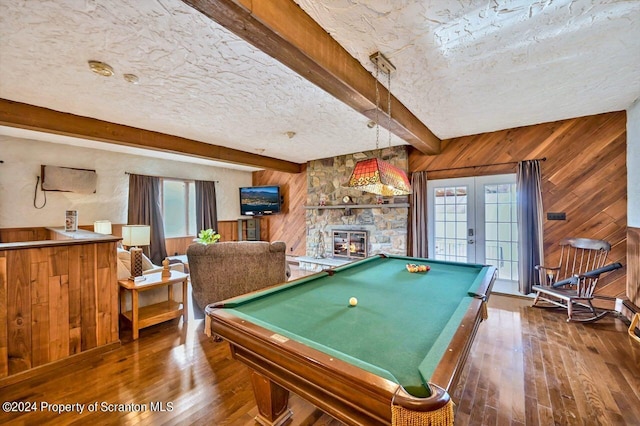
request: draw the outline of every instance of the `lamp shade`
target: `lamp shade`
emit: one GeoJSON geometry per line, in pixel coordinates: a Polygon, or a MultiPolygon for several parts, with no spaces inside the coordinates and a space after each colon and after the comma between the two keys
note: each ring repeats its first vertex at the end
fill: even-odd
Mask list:
{"type": "Polygon", "coordinates": [[[347,187],[383,196],[390,196],[407,195],[411,193],[411,187],[406,173],[401,169],[389,163],[378,158],[374,158],[360,161],[356,164],[348,183],[347,187]]]}
{"type": "Polygon", "coordinates": [[[122,227],[122,244],[129,247],[138,246],[145,246],[150,244],[150,226],[146,225],[126,225],[122,227]]]}
{"type": "Polygon", "coordinates": [[[108,220],[99,220],[94,222],[94,232],[97,233],[108,235],[112,234],[112,225],[110,221],[108,220]]]}

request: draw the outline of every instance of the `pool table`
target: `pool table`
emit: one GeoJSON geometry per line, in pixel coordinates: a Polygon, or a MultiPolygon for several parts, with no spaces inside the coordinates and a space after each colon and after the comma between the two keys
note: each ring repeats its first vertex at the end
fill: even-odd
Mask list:
{"type": "Polygon", "coordinates": [[[461,373],[478,326],[486,310],[486,303],[495,279],[496,269],[490,266],[389,255],[377,255],[263,290],[209,305],[205,312],[210,316],[211,332],[229,342],[234,357],[249,366],[259,414],[256,420],[262,424],[284,424],[292,414],[288,407],[288,391],[294,392],[332,416],[347,424],[424,424],[424,416],[453,416],[453,405],[449,395],[461,373]],[[406,264],[427,265],[431,269],[425,272],[408,272],[406,264]],[[352,297],[358,300],[354,307],[349,303],[352,297]]]}

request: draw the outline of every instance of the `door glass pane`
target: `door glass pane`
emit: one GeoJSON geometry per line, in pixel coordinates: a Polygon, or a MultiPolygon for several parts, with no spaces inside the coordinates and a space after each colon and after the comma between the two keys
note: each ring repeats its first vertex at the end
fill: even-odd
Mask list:
{"type": "Polygon", "coordinates": [[[485,185],[485,202],[488,204],[493,204],[497,203],[497,185],[485,185]]]}
{"type": "Polygon", "coordinates": [[[498,217],[498,213],[497,204],[486,204],[485,207],[485,220],[493,223],[497,223],[498,217]]]}
{"type": "Polygon", "coordinates": [[[498,268],[498,278],[508,280],[518,281],[518,273],[517,244],[518,238],[517,229],[515,184],[506,184],[492,185],[484,185],[485,221],[485,262],[498,268]]]}
{"type": "MultiPolygon", "coordinates": [[[[486,222],[485,228],[485,232],[486,232],[485,238],[487,242],[492,241],[497,242],[498,238],[497,227],[497,222],[486,222]]],[[[493,219],[496,220],[498,219],[493,219]]]]}
{"type": "Polygon", "coordinates": [[[511,222],[511,210],[509,204],[499,204],[498,206],[497,204],[498,210],[498,217],[497,221],[501,223],[507,223],[507,224],[511,222]]]}
{"type": "Polygon", "coordinates": [[[506,241],[511,241],[511,224],[509,223],[499,222],[498,225],[498,240],[503,242],[506,241]]]}
{"type": "Polygon", "coordinates": [[[467,262],[467,232],[468,228],[467,213],[467,185],[462,186],[451,186],[435,188],[434,195],[435,214],[434,223],[435,259],[458,261],[463,262],[467,262]]]}

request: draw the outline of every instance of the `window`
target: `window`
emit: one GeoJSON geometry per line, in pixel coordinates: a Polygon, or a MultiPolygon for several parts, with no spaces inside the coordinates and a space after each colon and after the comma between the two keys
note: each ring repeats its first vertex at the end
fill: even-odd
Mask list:
{"type": "Polygon", "coordinates": [[[193,181],[189,181],[168,179],[162,179],[162,197],[163,207],[164,229],[166,238],[190,236],[196,235],[196,218],[195,195],[195,185],[193,181]]]}

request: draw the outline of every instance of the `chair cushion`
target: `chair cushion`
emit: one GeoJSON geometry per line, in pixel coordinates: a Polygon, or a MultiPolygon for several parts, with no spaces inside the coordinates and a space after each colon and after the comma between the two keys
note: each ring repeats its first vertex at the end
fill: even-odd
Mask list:
{"type": "Polygon", "coordinates": [[[143,253],[142,254],[142,265],[143,271],[155,268],[157,266],[153,264],[149,258],[143,253]]]}
{"type": "Polygon", "coordinates": [[[117,279],[120,280],[125,280],[129,278],[131,274],[130,273],[130,269],[126,267],[124,263],[118,258],[117,261],[117,279]]]}
{"type": "MultiPolygon", "coordinates": [[[[118,268],[124,268],[127,272],[126,276],[122,278],[120,272],[118,274],[118,279],[122,279],[130,277],[131,273],[131,256],[130,252],[122,248],[117,248],[118,268]]],[[[142,252],[142,268],[144,272],[148,271],[155,270],[153,271],[161,270],[162,266],[154,265],[148,257],[142,252]]],[[[170,269],[177,270],[183,270],[183,267],[173,267],[170,269]]]]}
{"type": "Polygon", "coordinates": [[[117,248],[117,256],[118,260],[122,263],[122,266],[130,273],[127,275],[130,275],[131,265],[131,257],[130,252],[122,248],[117,248]]]}

